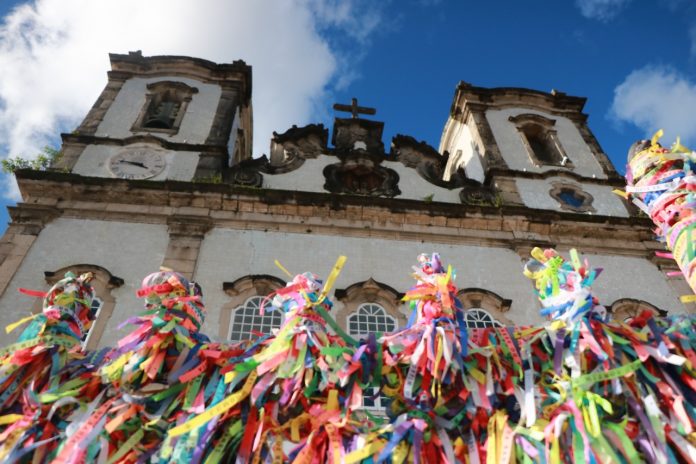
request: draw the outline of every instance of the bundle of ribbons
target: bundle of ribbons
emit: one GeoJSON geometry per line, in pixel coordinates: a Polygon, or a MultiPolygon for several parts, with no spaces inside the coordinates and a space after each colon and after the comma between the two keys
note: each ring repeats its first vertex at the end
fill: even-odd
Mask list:
{"type": "Polygon", "coordinates": [[[31,461],[41,462],[51,460],[60,445],[66,424],[70,416],[82,403],[95,397],[101,389],[101,384],[95,374],[103,353],[87,353],[82,350],[82,343],[88,332],[94,315],[91,309],[93,290],[89,283],[93,277],[90,273],[78,277],[68,272],[63,279],[59,281],[46,293],[20,288],[21,293],[43,299],[42,310],[7,327],[8,333],[23,324],[29,323],[19,337],[18,342],[0,350],[0,422],[2,429],[0,436],[0,460],[4,462],[31,461]]]}
{"type": "MultiPolygon", "coordinates": [[[[616,191],[630,200],[654,221],[658,239],[666,243],[669,252],[657,253],[663,257],[673,257],[692,290],[696,291],[696,218],[695,209],[696,176],[694,169],[696,161],[696,153],[683,146],[678,140],[670,149],[660,145],[659,140],[664,133],[660,129],[651,140],[642,140],[633,144],[629,151],[626,178],[627,184],[625,192],[616,191]]],[[[683,296],[684,302],[696,302],[696,295],[683,296]]]]}
{"type": "Polygon", "coordinates": [[[571,463],[696,462],[696,326],[689,315],[656,320],[648,311],[627,322],[613,322],[590,288],[600,272],[571,250],[569,260],[552,250],[535,249],[523,272],[532,280],[548,321],[544,326],[467,328],[451,268],[444,266],[437,254],[420,256],[413,273],[417,283],[403,297],[413,314],[407,327],[390,334],[373,334],[362,340],[353,339],[332,319],[329,293],[345,259],[340,259],[324,283],[311,272],[292,276],[288,284],[263,300],[261,312],[280,311],[284,317],[280,328],[253,340],[232,344],[212,343],[199,331],[205,314],[200,287],[172,271],[161,271],[146,278],[138,294],[145,300],[145,313],[128,321],[135,328],[106,354],[85,353],[79,344],[81,329],[88,327],[90,291],[85,278],[59,288],[52,299],[63,301],[60,311],[35,317],[18,343],[50,335],[77,339],[70,347],[44,339],[19,357],[44,367],[41,373],[11,367],[14,349],[2,351],[1,379],[5,387],[1,395],[0,452],[5,460],[20,462],[187,462],[212,464],[221,462],[370,463],[434,462],[479,463],[571,463]],[[378,398],[389,405],[380,417],[364,408],[364,400],[378,398]]]}

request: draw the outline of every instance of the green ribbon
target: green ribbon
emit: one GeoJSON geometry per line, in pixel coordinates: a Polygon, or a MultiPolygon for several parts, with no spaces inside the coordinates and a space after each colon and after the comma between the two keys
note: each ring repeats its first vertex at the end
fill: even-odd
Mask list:
{"type": "Polygon", "coordinates": [[[118,461],[140,441],[144,435],[144,429],[138,429],[127,441],[123,443],[123,444],[114,455],[111,456],[107,462],[108,464],[112,464],[118,461]]]}
{"type": "Polygon", "coordinates": [[[346,333],[336,322],[321,305],[318,305],[313,308],[337,334],[349,345],[354,346],[358,346],[359,342],[346,333]]]}
{"type": "Polygon", "coordinates": [[[185,384],[178,383],[152,396],[152,401],[158,402],[162,400],[178,393],[187,385],[185,384]]]}
{"type": "Polygon", "coordinates": [[[624,376],[634,371],[642,366],[642,361],[639,359],[628,364],[608,371],[597,372],[583,375],[571,381],[573,387],[582,389],[587,387],[596,382],[614,379],[624,376]]]}
{"type": "Polygon", "coordinates": [[[228,444],[233,437],[239,436],[242,430],[242,420],[238,420],[228,427],[224,434],[218,442],[212,452],[208,456],[204,462],[204,464],[217,464],[220,462],[224,455],[228,444]]]}

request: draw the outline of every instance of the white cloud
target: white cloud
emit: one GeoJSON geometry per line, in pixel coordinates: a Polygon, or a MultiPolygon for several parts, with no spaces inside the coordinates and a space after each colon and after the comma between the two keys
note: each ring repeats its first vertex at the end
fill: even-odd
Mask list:
{"type": "Polygon", "coordinates": [[[585,17],[590,19],[594,19],[607,22],[617,16],[624,6],[628,4],[631,0],[576,0],[576,4],[580,9],[581,14],[585,17]]]}
{"type": "Polygon", "coordinates": [[[306,3],[312,13],[316,16],[317,24],[320,28],[324,28],[337,27],[343,30],[346,35],[355,40],[361,43],[365,43],[382,21],[381,8],[371,4],[370,0],[306,0],[306,3]]]}
{"type": "Polygon", "coordinates": [[[316,110],[328,104],[327,97],[342,66],[350,66],[344,56],[351,56],[350,49],[344,53],[346,38],[340,46],[326,38],[349,37],[363,46],[380,22],[380,12],[359,0],[289,0],[285,1],[201,0],[194,2],[183,0],[39,0],[20,6],[11,12],[0,27],[0,145],[13,155],[30,156],[46,143],[56,140],[57,133],[74,129],[96,99],[106,82],[109,52],[123,53],[141,49],[146,56],[170,54],[195,56],[219,62],[243,59],[253,67],[254,154],[266,153],[272,131],[283,131],[292,125],[308,122],[316,110]]]}
{"type": "Polygon", "coordinates": [[[643,130],[648,137],[661,128],[665,130],[664,143],[671,144],[679,135],[687,146],[696,147],[696,119],[692,110],[696,107],[696,82],[680,74],[672,68],[661,66],[647,66],[632,72],[615,90],[611,113],[616,119],[631,123],[643,130]]]}

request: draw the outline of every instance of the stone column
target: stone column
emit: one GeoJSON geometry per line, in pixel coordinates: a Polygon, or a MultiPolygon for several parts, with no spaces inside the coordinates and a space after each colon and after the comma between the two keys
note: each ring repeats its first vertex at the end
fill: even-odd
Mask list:
{"type": "Polygon", "coordinates": [[[52,206],[21,203],[14,207],[7,207],[12,220],[0,242],[0,297],[4,292],[15,274],[32,245],[45,225],[60,215],[61,211],[52,206]]]}
{"type": "Polygon", "coordinates": [[[206,233],[212,226],[212,221],[210,217],[190,216],[171,216],[167,221],[169,228],[169,241],[165,257],[161,265],[180,273],[190,279],[193,277],[202,241],[206,233]]]}
{"type": "Polygon", "coordinates": [[[467,103],[463,119],[470,127],[474,126],[476,130],[475,134],[479,136],[479,144],[482,148],[482,158],[486,174],[492,169],[508,169],[507,163],[504,160],[496,141],[489,123],[486,117],[485,113],[487,106],[483,104],[473,103],[467,103]]]}

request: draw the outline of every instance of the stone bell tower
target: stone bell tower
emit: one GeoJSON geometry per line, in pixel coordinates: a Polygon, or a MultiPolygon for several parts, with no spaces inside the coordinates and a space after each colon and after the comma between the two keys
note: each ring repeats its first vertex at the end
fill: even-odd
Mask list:
{"type": "Polygon", "coordinates": [[[143,57],[139,51],[126,54],[110,54],[112,70],[108,72],[108,83],[82,123],[73,133],[63,135],[63,156],[58,167],[88,177],[114,177],[127,179],[160,181],[169,180],[184,181],[221,179],[228,168],[238,162],[251,157],[252,136],[251,67],[240,60],[229,64],[216,64],[202,59],[172,56],[143,57]]]}
{"type": "Polygon", "coordinates": [[[450,153],[445,178],[463,167],[468,177],[495,188],[505,203],[533,208],[580,213],[629,217],[630,213],[624,203],[611,191],[624,185],[623,179],[617,172],[587,126],[587,115],[582,112],[586,99],[555,91],[549,93],[519,88],[481,88],[461,81],[455,90],[455,95],[440,143],[440,153],[450,153]]]}

